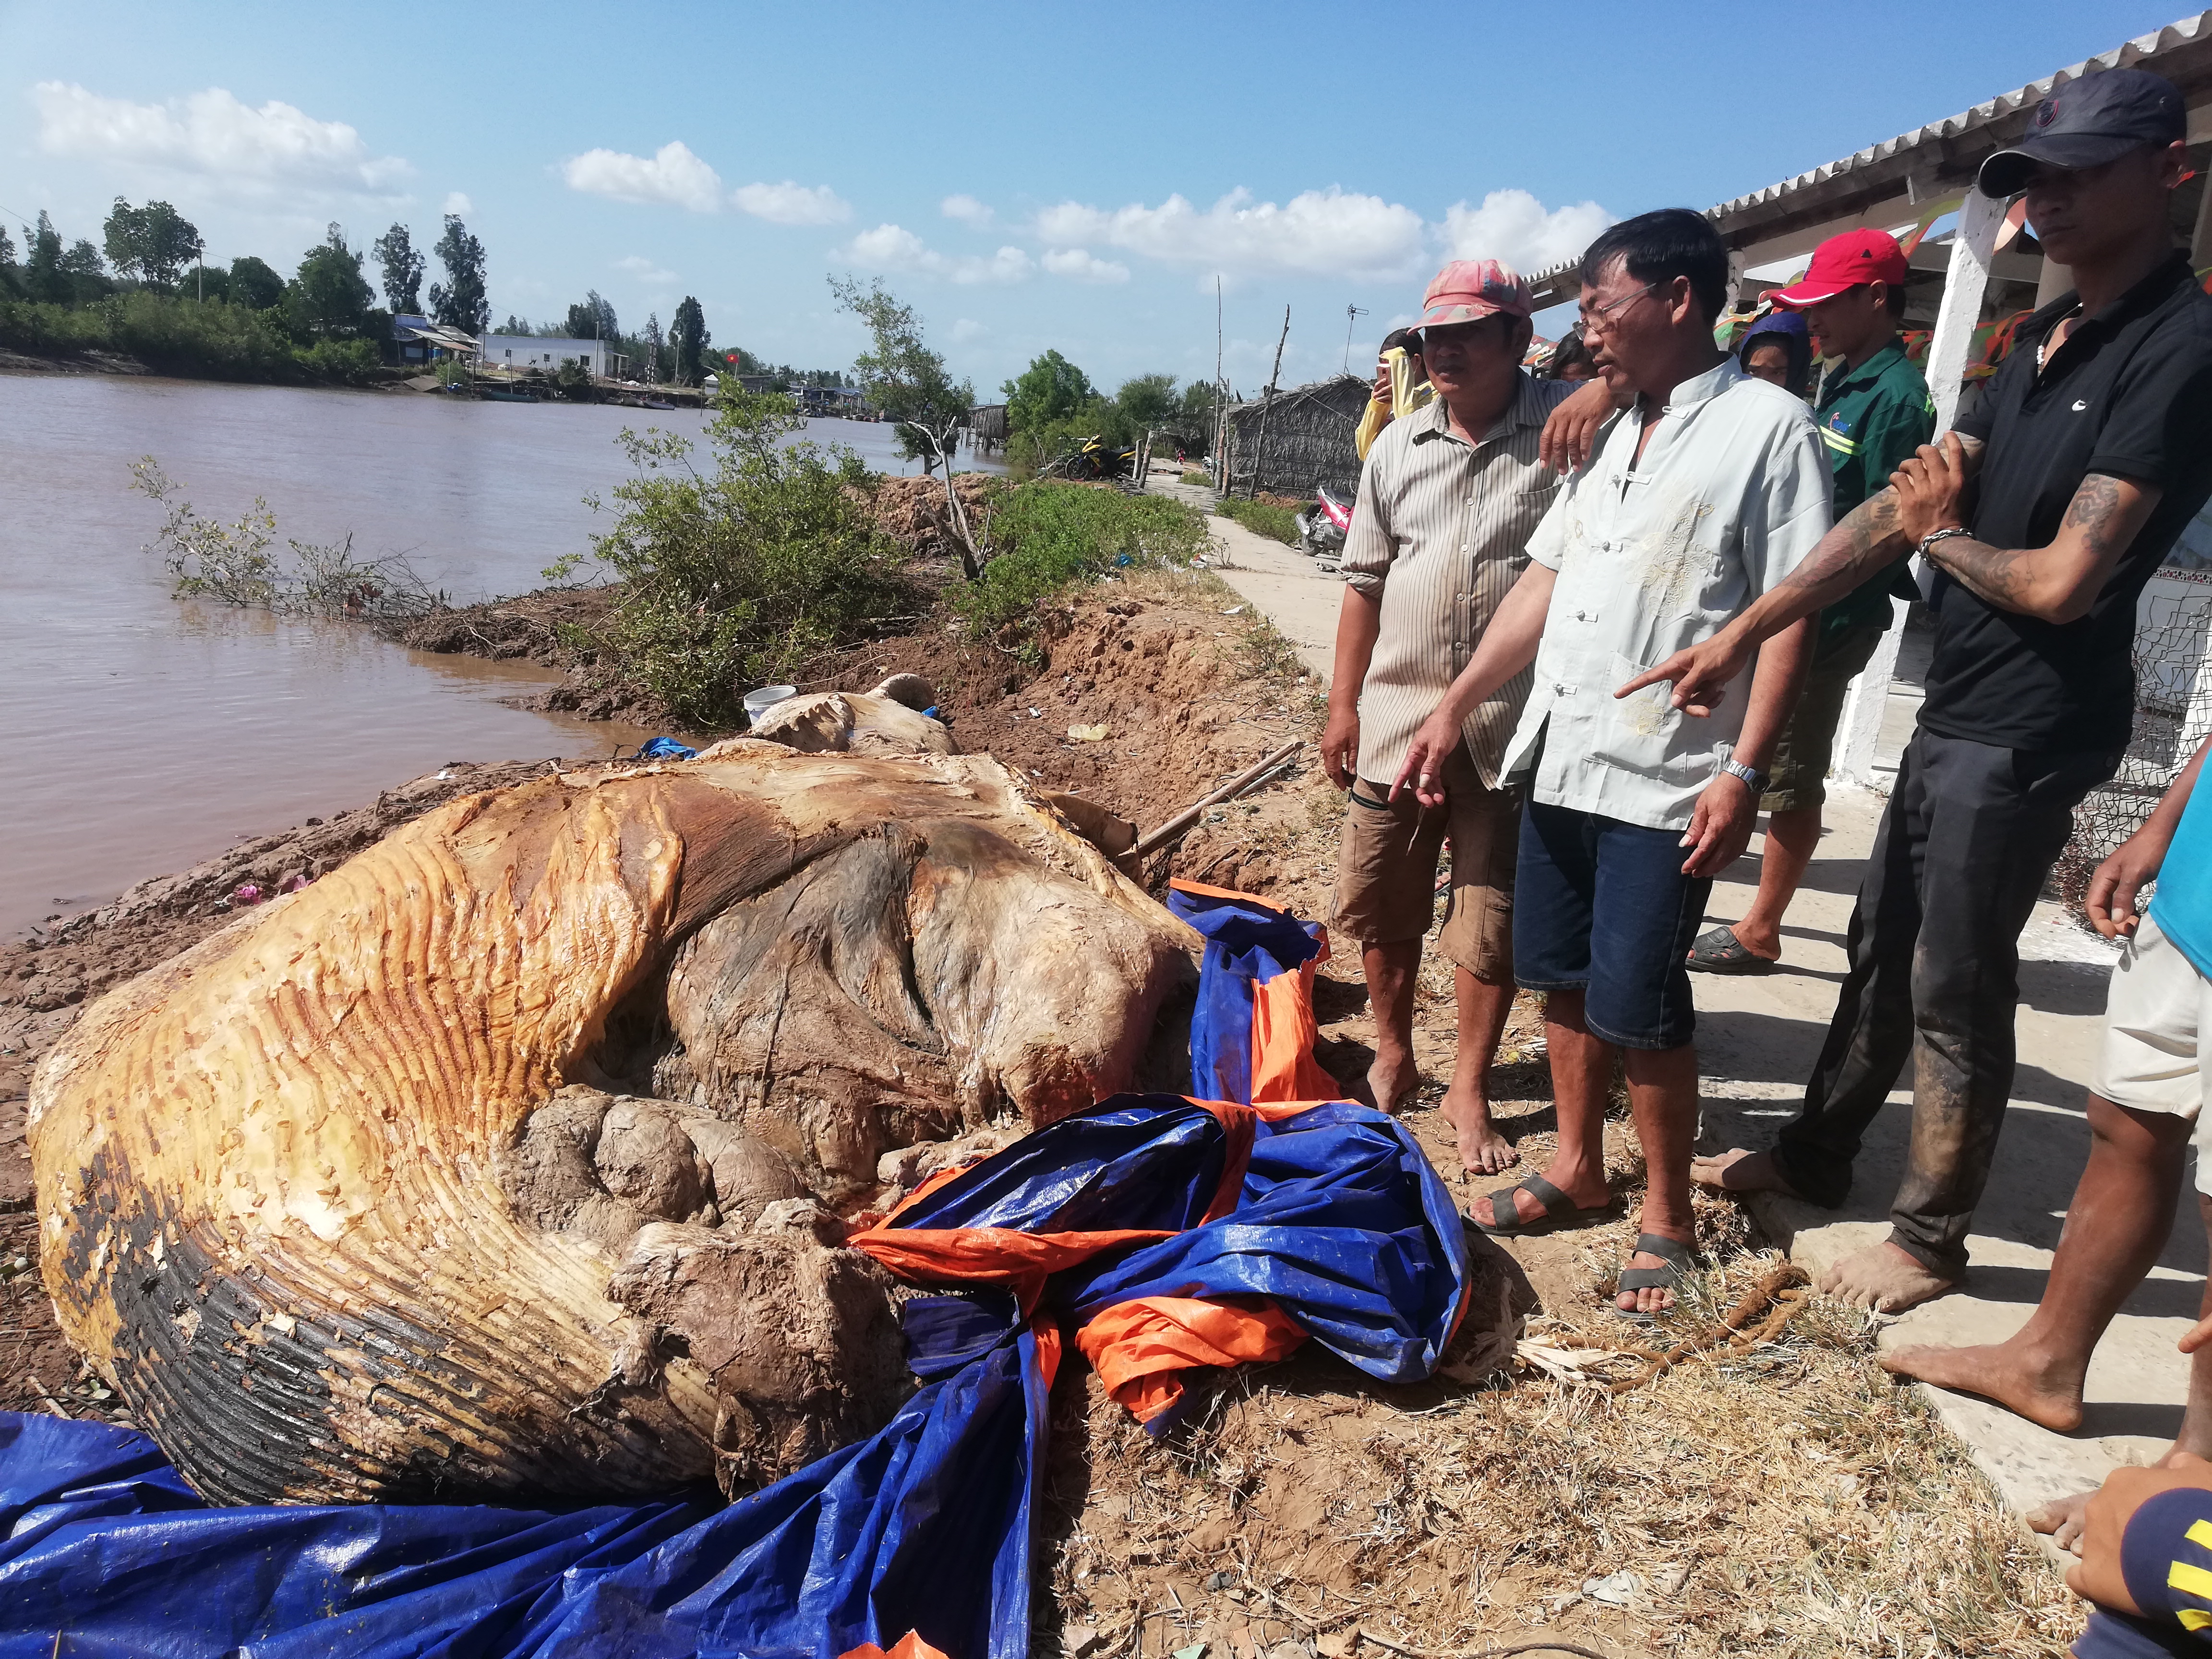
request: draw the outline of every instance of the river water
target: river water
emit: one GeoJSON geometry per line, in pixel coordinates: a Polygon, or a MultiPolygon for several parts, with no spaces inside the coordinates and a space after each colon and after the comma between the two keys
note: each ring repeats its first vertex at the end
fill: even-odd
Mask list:
{"type": "MultiPolygon", "coordinates": [[[[139,878],[185,868],[238,840],[366,802],[382,788],[457,760],[603,757],[652,733],[504,706],[552,678],[537,667],[404,651],[357,627],[173,600],[161,557],[147,550],[162,511],[131,489],[130,463],[151,453],[204,516],[232,520],[260,495],[276,516],[279,538],[324,543],[352,532],[357,556],[404,553],[417,573],[459,603],[543,586],[542,568],[609,525],[582,501],[627,476],[615,437],[626,424],[698,434],[699,411],[479,403],[422,395],[234,386],[130,377],[0,374],[0,677],[16,754],[0,803],[0,937],[111,898],[139,878]]],[[[810,422],[809,437],[854,448],[878,471],[900,471],[889,426],[831,420],[810,422]]]]}

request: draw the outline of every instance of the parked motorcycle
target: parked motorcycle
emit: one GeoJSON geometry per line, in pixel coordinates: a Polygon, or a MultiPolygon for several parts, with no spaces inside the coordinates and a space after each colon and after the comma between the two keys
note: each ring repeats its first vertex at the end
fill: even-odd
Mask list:
{"type": "Polygon", "coordinates": [[[1340,500],[1324,487],[1317,487],[1315,504],[1296,515],[1300,551],[1323,562],[1334,562],[1341,558],[1352,519],[1352,503],[1350,500],[1340,500]]]}

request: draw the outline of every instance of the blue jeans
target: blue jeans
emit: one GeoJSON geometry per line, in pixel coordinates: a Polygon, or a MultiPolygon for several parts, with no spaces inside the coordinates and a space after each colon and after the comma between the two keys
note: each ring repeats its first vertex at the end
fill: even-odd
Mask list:
{"type": "Polygon", "coordinates": [[[1591,1034],[1621,1048],[1668,1050],[1692,1042],[1696,1021],[1686,956],[1704,915],[1712,881],[1683,875],[1682,831],[1646,828],[1598,815],[1530,801],[1524,811],[1516,877],[1515,977],[1523,989],[1585,991],[1585,1023],[1591,1034]]]}

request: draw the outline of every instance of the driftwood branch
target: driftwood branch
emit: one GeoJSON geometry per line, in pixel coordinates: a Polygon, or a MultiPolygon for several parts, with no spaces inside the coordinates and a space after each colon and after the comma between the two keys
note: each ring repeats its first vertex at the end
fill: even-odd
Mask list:
{"type": "Polygon", "coordinates": [[[1206,808],[1232,799],[1247,792],[1288,761],[1303,745],[1303,740],[1293,740],[1279,748],[1246,771],[1140,837],[1129,856],[1139,859],[1182,836],[1193,828],[1206,808]]]}

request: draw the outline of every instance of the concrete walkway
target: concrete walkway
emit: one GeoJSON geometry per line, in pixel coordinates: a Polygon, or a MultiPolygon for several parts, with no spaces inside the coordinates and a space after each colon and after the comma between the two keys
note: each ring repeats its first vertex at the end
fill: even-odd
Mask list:
{"type": "MultiPolygon", "coordinates": [[[[1292,547],[1251,532],[1235,520],[1209,515],[1207,521],[1216,548],[1208,562],[1226,582],[1267,617],[1296,648],[1302,662],[1326,684],[1330,676],[1342,585],[1340,578],[1292,547]]],[[[1210,514],[1215,498],[1212,490],[1164,479],[1156,472],[1147,486],[1152,492],[1184,500],[1210,514]]]]}
{"type": "MultiPolygon", "coordinates": [[[[2043,902],[2023,939],[2015,1092],[1990,1183],[1969,1243],[1972,1263],[1965,1289],[1885,1323],[1881,1345],[1987,1343],[2019,1329],[2040,1297],[2071,1192],[2089,1151],[2083,1104],[2113,951],[2052,903],[2043,902]]],[[[1845,965],[1844,942],[1861,869],[1885,800],[1877,792],[1832,785],[1825,841],[1784,925],[1784,956],[1778,972],[1756,977],[1698,976],[1699,1048],[1706,1094],[1700,1146],[1765,1146],[1795,1111],[1824,1037],[1845,965]]],[[[2054,1435],[1988,1403],[1930,1388],[1923,1392],[2015,1511],[2099,1483],[2113,1466],[2153,1460],[2173,1437],[2185,1402],[2188,1363],[2174,1345],[2195,1318],[2203,1289],[2206,1246],[2187,1199],[2160,1261],[2108,1332],[2088,1374],[2088,1419],[2076,1435],[2054,1435]]],[[[1761,1194],[1752,1207],[1768,1235],[1813,1272],[1887,1231],[1886,1217],[1910,1137],[1910,1091],[1899,1089],[1875,1125],[1858,1163],[1855,1193],[1840,1212],[1761,1194]]],[[[1292,550],[1213,518],[1222,576],[1274,622],[1326,684],[1341,584],[1292,550]]],[[[1917,710],[1913,668],[1925,655],[1925,638],[1907,636],[1881,744],[1893,770],[1917,710]]],[[[1740,917],[1755,893],[1762,840],[1715,887],[1713,920],[1740,917]]],[[[1210,493],[1170,486],[1206,507],[1210,493]]]]}

